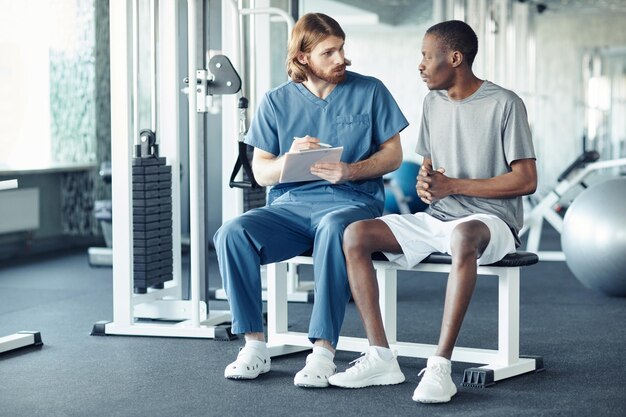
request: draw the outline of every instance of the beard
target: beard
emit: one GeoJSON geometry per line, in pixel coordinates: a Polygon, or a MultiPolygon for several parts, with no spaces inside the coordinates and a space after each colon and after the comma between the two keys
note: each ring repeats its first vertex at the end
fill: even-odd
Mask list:
{"type": "Polygon", "coordinates": [[[316,67],[309,63],[308,68],[312,75],[326,82],[333,84],[338,84],[344,80],[346,76],[346,66],[347,65],[343,64],[332,69],[327,71],[321,69],[316,67]]]}

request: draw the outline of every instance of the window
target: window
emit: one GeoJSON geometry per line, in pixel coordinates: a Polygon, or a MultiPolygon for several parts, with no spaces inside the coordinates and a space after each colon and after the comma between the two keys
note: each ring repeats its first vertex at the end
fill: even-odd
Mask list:
{"type": "Polygon", "coordinates": [[[85,163],[95,161],[95,131],[94,78],[95,70],[94,1],[76,0],[0,0],[0,169],[6,170],[48,166],[52,163],[77,162],[85,163]]]}

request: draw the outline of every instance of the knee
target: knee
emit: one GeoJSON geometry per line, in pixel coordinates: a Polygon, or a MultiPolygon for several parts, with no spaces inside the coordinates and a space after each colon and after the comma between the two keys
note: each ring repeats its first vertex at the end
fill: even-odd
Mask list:
{"type": "Polygon", "coordinates": [[[315,236],[315,242],[325,242],[325,245],[335,248],[341,248],[345,230],[348,224],[345,219],[343,219],[339,216],[335,216],[327,215],[322,219],[318,225],[315,236]]]}
{"type": "Polygon", "coordinates": [[[243,226],[239,220],[239,218],[235,218],[224,223],[216,232],[213,238],[214,247],[218,251],[225,248],[229,246],[233,241],[238,240],[237,237],[243,235],[244,230],[243,226]]]}
{"type": "Polygon", "coordinates": [[[319,222],[317,229],[317,234],[336,235],[341,236],[345,229],[348,222],[340,216],[327,215],[319,222]]]}
{"type": "Polygon", "coordinates": [[[367,250],[367,231],[366,222],[358,221],[351,224],[345,229],[343,237],[343,246],[344,254],[348,256],[351,254],[359,253],[367,250]]]}
{"type": "Polygon", "coordinates": [[[451,249],[453,257],[462,258],[470,257],[474,259],[478,258],[489,242],[489,232],[487,226],[480,222],[467,222],[457,225],[453,230],[451,236],[451,249]]]}

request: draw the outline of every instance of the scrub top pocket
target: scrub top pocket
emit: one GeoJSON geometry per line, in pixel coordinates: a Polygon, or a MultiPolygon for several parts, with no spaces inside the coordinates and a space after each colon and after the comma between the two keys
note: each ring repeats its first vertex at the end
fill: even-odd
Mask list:
{"type": "Polygon", "coordinates": [[[337,139],[338,143],[345,147],[342,156],[342,161],[351,161],[358,160],[369,157],[374,151],[372,148],[370,114],[358,114],[354,115],[340,115],[336,117],[336,125],[337,139]],[[352,142],[348,143],[343,142],[345,138],[350,138],[352,142]]]}

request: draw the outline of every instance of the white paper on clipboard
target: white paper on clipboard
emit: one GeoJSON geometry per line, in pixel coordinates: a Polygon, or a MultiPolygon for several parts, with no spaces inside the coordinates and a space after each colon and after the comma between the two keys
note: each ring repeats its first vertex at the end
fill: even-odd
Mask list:
{"type": "Polygon", "coordinates": [[[316,163],[338,163],[340,160],[343,149],[342,147],[324,148],[286,153],[283,168],[280,176],[279,183],[284,183],[310,181],[321,180],[321,178],[310,173],[311,166],[316,163]]]}

